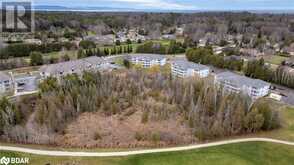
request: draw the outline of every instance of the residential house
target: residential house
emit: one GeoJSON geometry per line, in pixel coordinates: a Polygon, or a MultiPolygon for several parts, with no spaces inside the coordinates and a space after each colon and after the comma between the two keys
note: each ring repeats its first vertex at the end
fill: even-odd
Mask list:
{"type": "Polygon", "coordinates": [[[184,32],[184,28],[182,27],[177,27],[176,30],[175,34],[177,35],[175,36],[183,36],[184,32]]]}
{"type": "Polygon", "coordinates": [[[293,57],[291,58],[290,58],[282,62],[284,63],[281,64],[288,66],[292,68],[294,68],[294,57],[293,57]]]}
{"type": "Polygon", "coordinates": [[[115,36],[112,34],[108,34],[110,35],[96,36],[88,36],[84,37],[85,40],[89,40],[95,42],[96,44],[105,45],[110,45],[114,44],[115,36]]]}
{"type": "Polygon", "coordinates": [[[162,35],[161,39],[162,37],[162,39],[171,40],[175,40],[176,38],[177,37],[173,34],[166,34],[162,35]]]}
{"type": "Polygon", "coordinates": [[[290,46],[283,48],[282,52],[284,52],[290,54],[292,56],[294,56],[294,44],[293,42],[290,46]]]}
{"type": "Polygon", "coordinates": [[[82,40],[83,39],[79,37],[75,37],[75,39],[71,42],[78,48],[80,43],[82,40]]]}
{"type": "Polygon", "coordinates": [[[70,40],[69,39],[64,37],[61,37],[57,39],[59,40],[57,41],[62,42],[69,42],[70,40]]]}
{"type": "Polygon", "coordinates": [[[242,43],[243,35],[241,34],[237,34],[235,37],[236,40],[238,44],[241,44],[242,43]]]}
{"type": "Polygon", "coordinates": [[[46,43],[52,43],[56,42],[55,38],[47,38],[46,41],[46,43]]]}
{"type": "Polygon", "coordinates": [[[280,44],[277,43],[273,45],[273,49],[277,52],[279,52],[281,49],[280,44]]]}
{"type": "Polygon", "coordinates": [[[256,49],[245,48],[241,48],[240,51],[241,54],[246,56],[253,57],[257,57],[262,56],[265,54],[256,49]]]}
{"type": "Polygon", "coordinates": [[[253,79],[243,76],[230,72],[223,72],[215,75],[215,84],[223,88],[225,92],[226,91],[237,93],[242,93],[247,95],[253,99],[256,99],[265,96],[269,94],[270,85],[271,84],[264,81],[256,79],[253,79]]]}
{"type": "Polygon", "coordinates": [[[202,38],[200,39],[199,40],[198,47],[205,47],[207,44],[207,39],[206,38],[202,38]]]}
{"type": "Polygon", "coordinates": [[[235,36],[231,35],[226,35],[226,38],[225,36],[226,41],[230,44],[234,44],[234,42],[235,36]]]}
{"type": "Polygon", "coordinates": [[[137,41],[137,38],[138,34],[136,29],[131,29],[128,31],[127,38],[128,39],[130,39],[132,41],[137,41]]]}
{"type": "Polygon", "coordinates": [[[188,77],[195,76],[199,76],[197,77],[203,78],[208,76],[210,72],[210,68],[204,65],[198,64],[184,60],[176,60],[172,62],[171,63],[171,70],[172,76],[183,78],[188,77]]]}
{"type": "Polygon", "coordinates": [[[146,41],[148,39],[143,35],[138,34],[137,37],[136,41],[139,42],[137,41],[141,40],[141,42],[146,41]]]}
{"type": "Polygon", "coordinates": [[[225,62],[227,60],[240,61],[244,59],[240,56],[236,55],[232,55],[228,56],[225,56],[224,58],[225,62]]]}
{"type": "Polygon", "coordinates": [[[131,62],[132,63],[138,65],[142,65],[144,69],[145,68],[149,68],[156,65],[162,66],[166,64],[166,60],[167,60],[165,56],[164,55],[150,54],[133,54],[135,55],[130,55],[127,57],[131,62]]]}
{"type": "Polygon", "coordinates": [[[213,53],[217,55],[223,53],[224,47],[218,46],[212,46],[213,52],[213,53]]]}
{"type": "Polygon", "coordinates": [[[120,31],[116,33],[116,40],[119,40],[121,42],[126,42],[127,40],[127,35],[126,37],[125,32],[121,31],[120,31]]]}
{"type": "Polygon", "coordinates": [[[34,44],[41,45],[42,43],[43,42],[39,39],[36,39],[33,38],[29,39],[25,39],[24,42],[30,44],[34,44]]]}
{"type": "Polygon", "coordinates": [[[4,94],[4,93],[8,92],[13,89],[12,81],[11,76],[3,72],[0,72],[0,94],[4,94]]]}

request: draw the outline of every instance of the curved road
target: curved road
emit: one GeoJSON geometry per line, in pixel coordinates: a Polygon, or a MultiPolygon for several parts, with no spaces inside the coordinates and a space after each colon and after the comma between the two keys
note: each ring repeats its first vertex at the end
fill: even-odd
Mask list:
{"type": "Polygon", "coordinates": [[[268,142],[277,143],[281,144],[294,146],[294,142],[285,141],[267,138],[245,138],[243,139],[226,140],[222,141],[214,142],[203,144],[199,144],[187,146],[179,147],[166,148],[158,149],[153,149],[141,150],[133,151],[111,152],[81,152],[59,151],[52,151],[46,150],[32,149],[20,147],[2,146],[0,146],[0,150],[11,151],[27,153],[39,155],[52,156],[63,156],[84,157],[106,157],[125,156],[142,154],[153,153],[165,152],[182,151],[203,148],[228,144],[244,142],[268,142]]]}

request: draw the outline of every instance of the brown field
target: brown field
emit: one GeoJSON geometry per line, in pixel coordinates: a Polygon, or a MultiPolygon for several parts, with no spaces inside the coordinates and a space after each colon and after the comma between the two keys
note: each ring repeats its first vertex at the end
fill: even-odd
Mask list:
{"type": "Polygon", "coordinates": [[[100,113],[85,113],[79,116],[77,120],[70,123],[65,130],[65,134],[59,137],[57,144],[64,147],[78,147],[91,148],[95,147],[104,148],[129,148],[148,147],[163,146],[181,144],[187,144],[193,142],[194,136],[192,136],[187,125],[181,124],[180,119],[175,118],[162,121],[155,121],[144,123],[141,122],[142,111],[137,111],[129,116],[125,114],[110,116],[106,116],[100,113]]]}

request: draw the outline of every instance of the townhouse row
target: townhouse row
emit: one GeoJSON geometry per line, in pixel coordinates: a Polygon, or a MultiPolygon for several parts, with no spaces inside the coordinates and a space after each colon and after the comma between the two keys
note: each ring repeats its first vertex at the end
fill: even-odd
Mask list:
{"type": "Polygon", "coordinates": [[[74,73],[80,75],[85,71],[105,70],[115,68],[116,66],[111,64],[106,58],[103,58],[95,56],[91,56],[91,57],[75,60],[58,63],[49,65],[45,65],[40,68],[39,70],[41,78],[42,79],[49,77],[54,77],[59,78],[65,76],[69,74],[73,74],[74,73]]]}
{"type": "Polygon", "coordinates": [[[51,77],[59,78],[74,73],[80,75],[85,71],[101,70],[114,69],[118,66],[111,64],[107,59],[94,56],[86,58],[70,61],[47,65],[43,65],[37,72],[31,73],[16,74],[0,72],[0,95],[17,95],[38,90],[38,84],[41,80],[46,78],[51,77]]]}

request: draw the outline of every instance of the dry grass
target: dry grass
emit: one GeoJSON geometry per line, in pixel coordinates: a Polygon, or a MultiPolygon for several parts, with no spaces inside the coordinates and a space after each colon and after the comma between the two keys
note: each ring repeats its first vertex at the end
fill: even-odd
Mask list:
{"type": "Polygon", "coordinates": [[[127,114],[129,115],[124,114],[111,116],[105,116],[100,113],[84,113],[75,121],[69,124],[64,135],[61,135],[58,140],[58,145],[69,147],[81,147],[90,148],[94,147],[107,148],[127,148],[150,147],[156,147],[180,144],[187,144],[192,142],[193,137],[190,130],[184,125],[182,125],[179,119],[173,118],[161,121],[155,121],[144,123],[141,122],[142,115],[142,111],[138,111],[127,114]],[[140,134],[141,138],[137,138],[140,134]]]}

